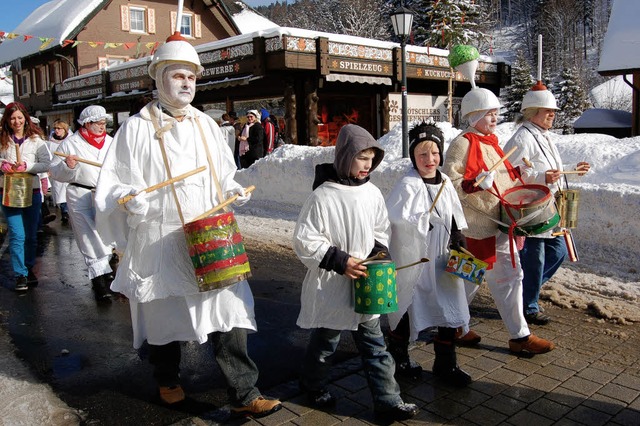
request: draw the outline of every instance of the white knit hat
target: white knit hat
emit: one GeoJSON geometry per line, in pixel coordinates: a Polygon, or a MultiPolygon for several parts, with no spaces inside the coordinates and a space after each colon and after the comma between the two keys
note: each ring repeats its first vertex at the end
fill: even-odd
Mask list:
{"type": "Polygon", "coordinates": [[[247,111],[247,115],[250,114],[255,116],[258,121],[262,120],[261,119],[261,115],[257,110],[253,109],[254,110],[249,110],[247,111]]]}
{"type": "Polygon", "coordinates": [[[85,108],[81,113],[79,117],[78,122],[82,125],[92,122],[97,122],[103,120],[108,120],[109,116],[106,111],[105,108],[99,105],[92,105],[85,108]]]}

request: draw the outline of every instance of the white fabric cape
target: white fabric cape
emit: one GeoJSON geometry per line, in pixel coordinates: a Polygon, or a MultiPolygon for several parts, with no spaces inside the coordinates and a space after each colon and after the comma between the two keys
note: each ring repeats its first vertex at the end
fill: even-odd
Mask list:
{"type": "Polygon", "coordinates": [[[154,101],[143,108],[140,113],[127,119],[118,131],[102,167],[96,192],[96,203],[98,211],[98,229],[105,242],[116,242],[118,250],[124,251],[112,289],[127,296],[130,301],[134,334],[134,346],[139,347],[145,339],[154,344],[162,344],[177,340],[197,340],[201,343],[206,342],[208,333],[216,331],[228,331],[235,327],[256,330],[253,306],[253,297],[247,281],[213,291],[199,292],[194,267],[189,256],[184,231],[177,210],[177,202],[169,186],[147,194],[149,209],[146,215],[128,215],[123,206],[118,205],[117,200],[134,190],[139,191],[168,179],[152,117],[159,121],[159,127],[170,126],[163,136],[172,177],[194,170],[203,165],[208,169],[176,183],[175,188],[186,223],[220,203],[213,183],[205,149],[195,117],[199,119],[223,194],[242,186],[234,180],[236,169],[231,152],[219,127],[211,118],[194,108],[190,108],[182,123],[160,112],[158,103],[154,101]]]}
{"type": "Polygon", "coordinates": [[[442,185],[426,185],[416,170],[412,168],[391,190],[386,200],[391,226],[390,254],[398,267],[418,261],[423,257],[430,258],[429,262],[399,270],[396,279],[398,291],[398,311],[388,314],[391,329],[395,329],[405,312],[409,312],[411,340],[416,340],[420,331],[430,327],[440,326],[454,328],[466,325],[470,319],[465,289],[462,280],[444,271],[450,253],[448,247],[453,216],[459,229],[467,229],[467,224],[455,189],[446,175],[441,176],[446,180],[444,189],[431,213],[428,211],[442,185]],[[433,229],[429,232],[429,223],[433,224],[433,229]]]}
{"type": "Polygon", "coordinates": [[[296,324],[303,328],[317,328],[322,327],[337,330],[357,330],[359,324],[380,316],[376,314],[360,314],[355,312],[353,297],[353,281],[346,276],[320,268],[319,265],[330,247],[334,246],[354,257],[364,259],[369,255],[376,241],[388,246],[389,223],[383,197],[379,189],[369,182],[359,186],[348,186],[326,181],[312,193],[304,203],[295,228],[293,238],[294,250],[302,262],[308,269],[302,288],[301,297],[301,310],[296,324]]]}

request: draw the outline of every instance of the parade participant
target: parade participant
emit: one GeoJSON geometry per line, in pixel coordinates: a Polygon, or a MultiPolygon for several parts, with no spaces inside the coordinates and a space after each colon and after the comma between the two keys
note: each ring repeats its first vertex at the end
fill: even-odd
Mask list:
{"type": "Polygon", "coordinates": [[[225,378],[233,416],[263,417],[279,410],[282,406],[279,401],[264,398],[256,387],[259,370],[248,354],[247,332],[256,330],[253,296],[247,280],[210,291],[200,292],[182,226],[222,202],[217,186],[223,195],[239,194],[238,204],[249,200],[241,185],[234,180],[236,169],[231,152],[220,129],[214,120],[190,104],[195,95],[196,78],[203,70],[196,50],[177,32],[154,53],[148,73],[156,82],[159,100],[149,103],[140,112],[125,121],[115,136],[114,145],[105,159],[96,191],[96,201],[100,214],[99,230],[105,241],[119,241],[117,248],[124,251],[112,288],[129,297],[135,348],[140,348],[146,339],[149,347],[149,360],[153,367],[161,402],[173,405],[186,399],[179,377],[181,350],[180,341],[212,342],[214,356],[225,378]],[[146,193],[143,189],[206,165],[207,170],[154,192],[146,193]],[[138,194],[122,206],[117,200],[129,194],[138,194]]]}
{"type": "Polygon", "coordinates": [[[519,184],[519,170],[513,167],[508,159],[501,163],[494,172],[488,172],[489,168],[499,163],[504,154],[498,143],[495,131],[500,104],[496,96],[489,89],[477,88],[467,93],[462,100],[461,116],[469,123],[469,127],[451,142],[444,161],[443,172],[451,178],[462,204],[468,227],[464,232],[468,250],[481,260],[490,263],[485,278],[501,317],[510,336],[509,349],[515,353],[527,352],[533,354],[546,353],[554,348],[553,343],[530,333],[522,308],[522,271],[514,244],[507,234],[500,232],[496,221],[500,221],[500,203],[499,194],[519,184]]]}
{"type": "Polygon", "coordinates": [[[86,265],[96,301],[100,303],[109,303],[111,298],[109,287],[110,276],[112,269],[109,263],[113,248],[102,241],[96,229],[96,213],[93,197],[101,167],[77,160],[88,160],[101,165],[112,142],[112,138],[106,132],[106,121],[109,116],[103,106],[93,105],[86,107],[77,120],[82,127],[59,145],[56,152],[63,153],[65,157],[54,154],[50,171],[51,176],[55,181],[67,183],[66,197],[72,228],[76,242],[86,265]]]}
{"type": "Polygon", "coordinates": [[[247,122],[243,127],[238,137],[239,143],[239,152],[242,168],[248,168],[256,161],[264,156],[264,147],[263,143],[264,139],[264,131],[260,122],[261,114],[256,110],[249,110],[246,115],[247,122]]]}
{"type": "MultiPolygon", "coordinates": [[[[30,117],[24,105],[14,102],[6,106],[0,122],[0,170],[4,176],[16,173],[28,173],[34,176],[25,178],[32,182],[32,193],[21,195],[32,199],[29,207],[14,206],[7,206],[3,201],[2,210],[6,219],[8,228],[11,265],[16,278],[15,290],[19,292],[27,291],[31,287],[37,286],[38,281],[33,269],[36,261],[37,235],[41,212],[42,197],[41,192],[41,181],[37,174],[47,172],[50,164],[50,156],[41,130],[31,122],[30,117]]],[[[0,187],[3,191],[3,200],[5,195],[4,179],[0,179],[0,187]]]]}
{"type": "MultiPolygon", "coordinates": [[[[58,181],[49,176],[50,179],[53,201],[59,208],[61,213],[61,223],[64,224],[68,223],[69,217],[66,199],[66,190],[68,183],[58,181]]],[[[48,141],[48,148],[51,153],[58,151],[60,145],[66,138],[70,137],[72,133],[69,132],[69,125],[64,121],[60,119],[56,119],[53,124],[53,131],[48,141]]]]}
{"type": "Polygon", "coordinates": [[[466,244],[461,230],[467,227],[460,201],[450,179],[438,170],[443,161],[444,135],[434,124],[422,123],[409,131],[410,142],[409,151],[413,167],[392,189],[386,200],[391,228],[390,254],[395,261],[402,265],[409,264],[422,256],[427,257],[429,262],[401,270],[397,272],[398,311],[388,314],[390,327],[389,340],[389,349],[396,362],[396,373],[417,377],[421,371],[420,366],[410,360],[408,353],[408,342],[417,340],[419,332],[430,327],[438,327],[438,334],[434,341],[435,360],[433,366],[433,376],[453,385],[462,386],[471,383],[471,377],[457,366],[454,340],[457,328],[467,325],[469,321],[469,312],[463,280],[444,271],[450,256],[449,245],[458,250],[466,244]]]}
{"type": "Polygon", "coordinates": [[[307,394],[310,403],[316,407],[325,407],[335,403],[335,398],[328,390],[330,363],[328,359],[336,350],[342,330],[351,330],[364,364],[364,369],[374,401],[374,409],[377,414],[395,420],[409,419],[417,414],[418,408],[413,404],[404,403],[400,395],[400,389],[394,377],[395,366],[392,357],[386,349],[378,314],[360,314],[355,312],[352,303],[352,280],[366,275],[366,267],[357,262],[373,252],[387,251],[389,223],[383,197],[379,189],[369,181],[371,172],[382,162],[384,151],[373,137],[364,129],[356,125],[346,125],[340,131],[337,138],[334,163],[317,165],[313,192],[304,204],[294,231],[294,251],[308,269],[302,286],[301,309],[297,322],[298,326],[312,330],[302,367],[300,385],[307,394]]]}
{"type": "Polygon", "coordinates": [[[264,130],[264,156],[271,154],[274,149],[277,138],[277,133],[274,121],[272,119],[268,111],[263,107],[260,112],[261,116],[261,124],[264,130]]]}
{"type": "MultiPolygon", "coordinates": [[[[527,184],[538,184],[547,186],[554,195],[561,187],[561,178],[566,167],[586,172],[591,168],[588,162],[580,162],[576,165],[563,165],[561,158],[550,131],[553,125],[555,114],[558,109],[554,95],[539,81],[533,88],[524,95],[521,110],[523,115],[518,121],[521,125],[505,146],[505,151],[518,147],[512,156],[514,165],[524,165],[525,158],[531,166],[523,169],[522,180],[527,184]]],[[[553,236],[556,229],[551,229],[546,232],[526,237],[520,255],[520,259],[523,272],[523,304],[525,318],[529,324],[546,325],[551,318],[540,311],[538,301],[542,285],[550,279],[561,265],[568,254],[564,236],[553,236]]]]}

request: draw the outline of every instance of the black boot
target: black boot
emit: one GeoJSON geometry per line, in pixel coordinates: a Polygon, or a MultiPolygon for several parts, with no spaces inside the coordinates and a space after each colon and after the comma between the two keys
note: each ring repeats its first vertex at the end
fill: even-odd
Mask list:
{"type": "Polygon", "coordinates": [[[400,337],[392,332],[389,332],[388,337],[388,350],[391,354],[395,362],[396,366],[395,374],[401,376],[416,379],[420,377],[422,372],[422,367],[415,361],[411,360],[408,352],[409,340],[400,337]]]}
{"type": "Polygon", "coordinates": [[[432,371],[435,377],[452,386],[460,387],[469,385],[472,381],[471,376],[460,368],[457,364],[455,349],[455,346],[452,341],[442,341],[436,338],[434,342],[435,359],[432,371]]]}
{"type": "Polygon", "coordinates": [[[111,303],[111,293],[109,290],[107,282],[107,275],[102,275],[92,279],[92,290],[93,288],[95,298],[98,303],[111,303]]]}

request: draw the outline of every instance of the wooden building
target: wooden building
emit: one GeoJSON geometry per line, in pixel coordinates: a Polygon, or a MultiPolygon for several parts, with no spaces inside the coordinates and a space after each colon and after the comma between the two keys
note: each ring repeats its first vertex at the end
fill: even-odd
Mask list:
{"type": "MultiPolygon", "coordinates": [[[[204,108],[212,104],[222,104],[227,111],[235,109],[239,103],[250,101],[257,105],[260,100],[275,99],[283,106],[280,119],[287,143],[318,145],[331,145],[340,127],[346,123],[357,123],[379,138],[401,119],[400,105],[401,55],[399,44],[349,36],[278,27],[256,31],[246,34],[233,34],[233,27],[218,28],[232,16],[227,9],[218,9],[220,2],[193,0],[190,11],[200,16],[202,37],[193,40],[205,70],[198,82],[194,105],[204,108]],[[213,10],[228,13],[227,18],[214,19],[213,10]]],[[[134,110],[139,99],[152,93],[154,83],[147,73],[150,56],[145,56],[113,64],[103,70],[96,66],[92,69],[77,58],[73,58],[83,72],[77,76],[64,75],[42,91],[25,96],[23,92],[16,99],[29,101],[28,106],[37,115],[58,116],[65,111],[76,114],[88,104],[102,104],[118,121],[119,113],[134,110]]],[[[448,106],[452,104],[454,124],[460,99],[470,88],[470,84],[448,66],[447,51],[434,48],[407,46],[408,110],[410,122],[430,117],[446,121],[448,106]]],[[[510,83],[510,66],[493,58],[481,57],[476,79],[478,86],[488,88],[496,93],[510,83]]],[[[155,33],[146,35],[152,41],[163,41],[171,32],[171,2],[148,2],[144,3],[163,3],[167,8],[156,7],[154,14],[156,22],[155,33]]],[[[122,9],[130,2],[113,0],[97,12],[97,16],[108,13],[111,24],[118,31],[123,31],[122,9]]],[[[56,54],[73,55],[72,47],[59,47],[49,55],[52,61],[56,54]]],[[[84,37],[96,38],[100,34],[86,29],[77,33],[78,40],[84,37]]],[[[89,28],[103,20],[88,17],[85,25],[89,28]]]]}

